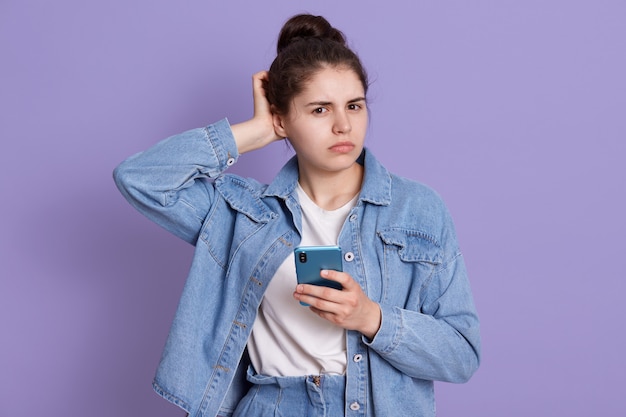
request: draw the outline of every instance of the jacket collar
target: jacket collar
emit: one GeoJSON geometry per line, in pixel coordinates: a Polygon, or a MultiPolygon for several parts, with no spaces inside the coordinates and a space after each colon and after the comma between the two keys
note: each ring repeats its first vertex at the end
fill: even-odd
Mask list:
{"type": "MultiPolygon", "coordinates": [[[[391,201],[391,175],[383,165],[374,157],[373,153],[365,148],[357,160],[357,162],[364,165],[364,179],[359,198],[360,201],[366,202],[378,205],[389,205],[391,201]]],[[[262,195],[262,197],[271,196],[275,196],[282,199],[286,199],[295,192],[298,179],[298,167],[297,158],[294,156],[286,163],[273,180],[262,195]]]]}

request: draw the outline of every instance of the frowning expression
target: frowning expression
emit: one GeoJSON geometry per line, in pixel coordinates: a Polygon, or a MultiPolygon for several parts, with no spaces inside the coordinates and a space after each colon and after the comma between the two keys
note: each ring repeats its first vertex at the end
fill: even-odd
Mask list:
{"type": "Polygon", "coordinates": [[[350,169],[363,149],[368,120],[365,93],[361,81],[353,70],[341,67],[325,67],[316,73],[306,84],[302,92],[293,98],[288,115],[274,115],[274,122],[277,133],[283,136],[288,137],[297,155],[300,168],[312,173],[316,171],[330,172],[350,169]]]}

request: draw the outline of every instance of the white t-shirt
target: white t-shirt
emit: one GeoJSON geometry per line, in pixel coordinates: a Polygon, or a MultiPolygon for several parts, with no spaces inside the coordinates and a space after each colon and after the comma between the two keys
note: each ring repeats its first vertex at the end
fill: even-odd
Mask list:
{"type": "MultiPolygon", "coordinates": [[[[253,366],[257,373],[270,376],[291,376],[333,374],[344,374],[346,366],[346,351],[345,330],[321,318],[293,298],[293,293],[297,284],[294,256],[292,252],[278,269],[266,291],[248,343],[248,349],[253,366]]],[[[340,231],[349,212],[357,200],[357,195],[344,206],[332,211],[325,210],[316,205],[306,194],[298,184],[297,193],[302,210],[302,237],[301,246],[325,245],[336,245],[340,231]]]]}

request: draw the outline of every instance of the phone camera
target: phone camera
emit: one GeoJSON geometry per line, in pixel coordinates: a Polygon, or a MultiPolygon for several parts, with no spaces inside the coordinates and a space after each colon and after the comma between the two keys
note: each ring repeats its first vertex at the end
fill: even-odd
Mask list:
{"type": "Polygon", "coordinates": [[[300,252],[299,255],[299,259],[300,263],[306,263],[307,261],[307,256],[305,252],[300,252]]]}

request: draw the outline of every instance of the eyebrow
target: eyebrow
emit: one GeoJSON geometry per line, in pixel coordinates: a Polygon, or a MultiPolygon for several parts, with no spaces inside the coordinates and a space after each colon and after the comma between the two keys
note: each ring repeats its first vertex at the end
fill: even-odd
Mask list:
{"type": "MultiPolygon", "coordinates": [[[[305,105],[308,106],[325,106],[332,105],[333,103],[329,101],[315,101],[307,104],[305,105]]],[[[348,101],[347,103],[350,104],[357,102],[365,101],[365,97],[358,97],[348,101]]]]}

